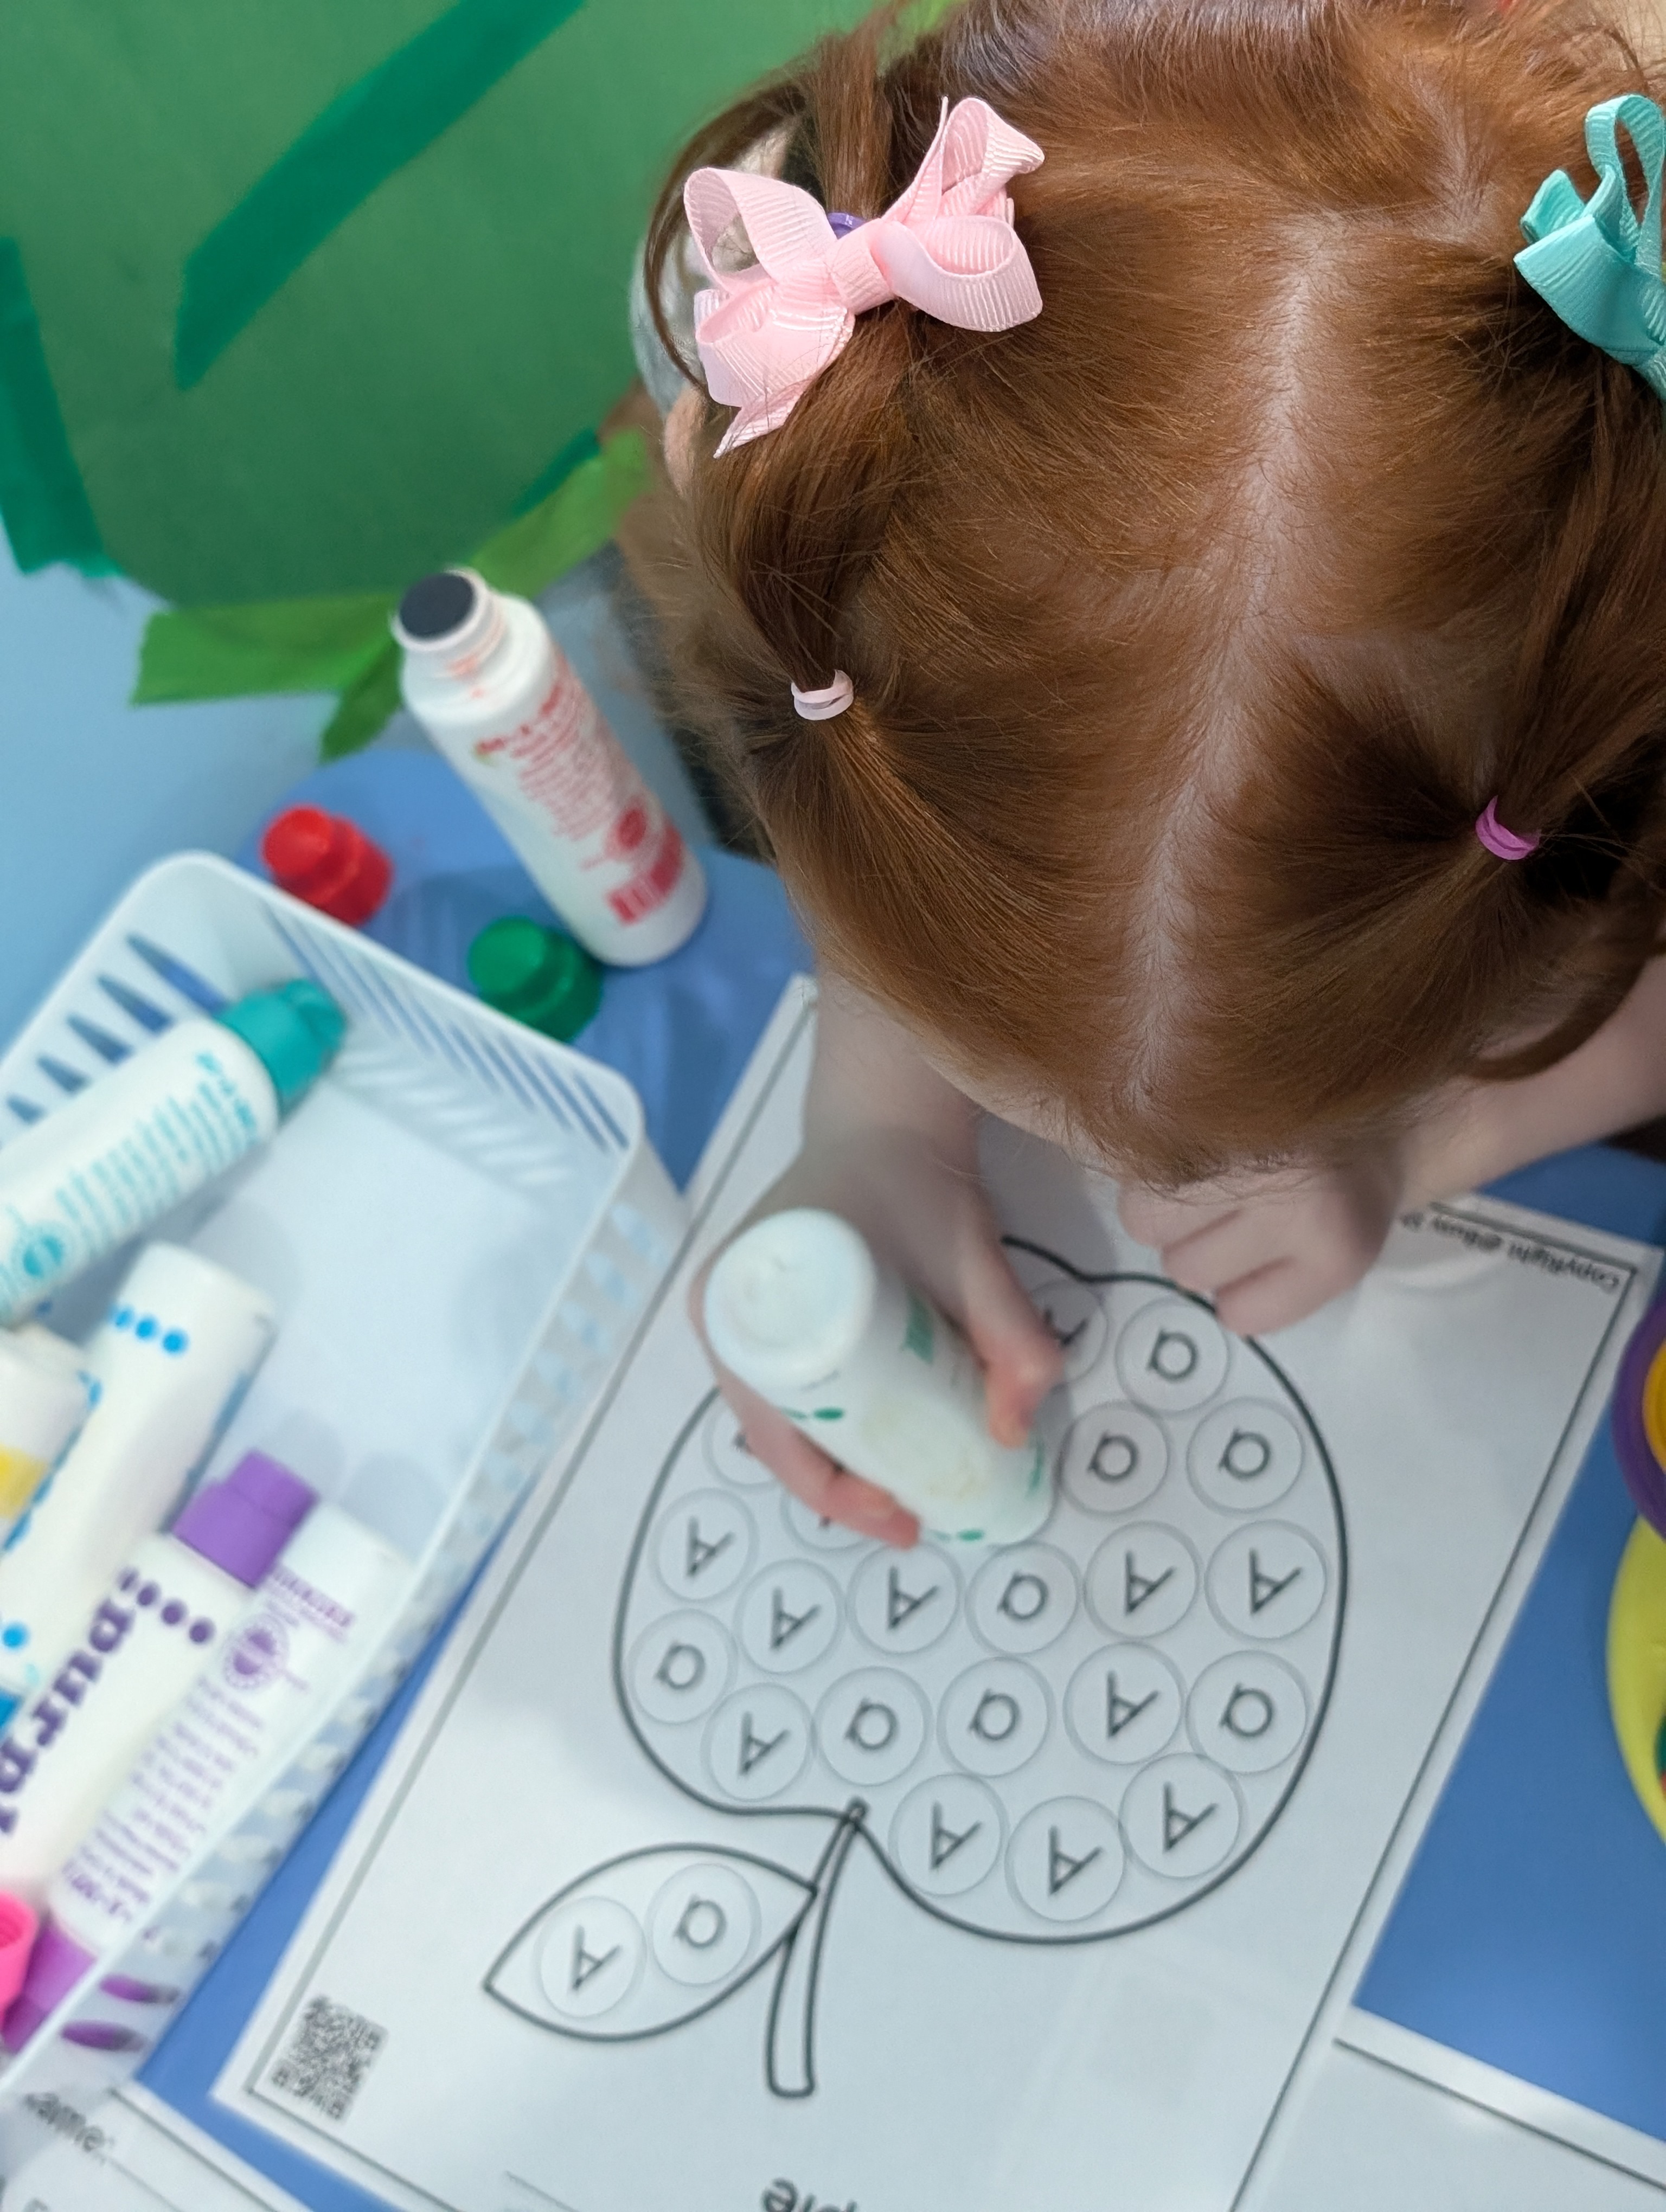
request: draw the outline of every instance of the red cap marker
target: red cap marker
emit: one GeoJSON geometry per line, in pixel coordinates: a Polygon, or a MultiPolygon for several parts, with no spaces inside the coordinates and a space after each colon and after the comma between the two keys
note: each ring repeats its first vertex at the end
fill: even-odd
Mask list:
{"type": "Polygon", "coordinates": [[[350,821],[303,805],[284,811],[268,827],[260,843],[261,856],[280,888],[337,920],[357,927],[378,911],[386,895],[393,872],[387,854],[350,821]]]}

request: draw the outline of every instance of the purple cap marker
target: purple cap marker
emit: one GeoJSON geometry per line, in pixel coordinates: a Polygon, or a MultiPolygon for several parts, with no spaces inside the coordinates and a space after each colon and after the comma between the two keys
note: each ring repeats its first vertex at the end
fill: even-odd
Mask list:
{"type": "Polygon", "coordinates": [[[249,1588],[254,1588],[264,1579],[294,1532],[317,1501],[317,1493],[289,1469],[263,1452],[246,1453],[224,1480],[203,1487],[188,1501],[173,1524],[171,1534],[249,1588]]]}
{"type": "MultiPolygon", "coordinates": [[[[0,2041],[13,2054],[26,2047],[44,2021],[94,1966],[96,1956],[48,1918],[35,1941],[20,1991],[4,2014],[0,2041]]],[[[105,1977],[100,1985],[105,1992],[130,2002],[172,2005],[181,1993],[175,1988],[143,1983],[124,1975],[105,1977]]],[[[97,2047],[129,2048],[131,2044],[111,2045],[94,2041],[104,2033],[101,2024],[94,2022],[65,2030],[66,2038],[97,2047]]]]}
{"type": "Polygon", "coordinates": [[[35,1942],[21,1991],[6,2012],[0,2038],[8,2051],[15,2053],[26,2045],[46,2019],[94,1964],[94,1956],[47,1919],[35,1942]]]}
{"type": "MultiPolygon", "coordinates": [[[[250,1589],[262,1581],[317,1499],[317,1493],[290,1470],[265,1454],[252,1451],[243,1457],[226,1479],[199,1490],[179,1513],[171,1535],[250,1589]]],[[[35,1942],[21,1990],[4,2013],[0,2040],[9,2051],[19,2051],[94,1963],[94,1955],[48,1919],[35,1942]]],[[[102,2049],[127,2049],[142,2045],[145,2038],[112,2025],[90,2021],[65,2031],[70,2039],[102,2049]]],[[[174,1994],[116,1977],[104,1984],[111,1994],[137,2002],[162,2002],[174,1994]]]]}

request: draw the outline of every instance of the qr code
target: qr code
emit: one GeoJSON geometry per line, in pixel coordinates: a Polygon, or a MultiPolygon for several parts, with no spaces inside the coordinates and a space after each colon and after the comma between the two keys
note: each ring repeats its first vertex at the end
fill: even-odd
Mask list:
{"type": "Polygon", "coordinates": [[[386,2041],[386,2030],[345,2007],[319,1996],[307,2003],[294,2039],[269,2076],[270,2087],[317,2106],[332,2120],[342,2121],[347,2115],[370,2066],[386,2041]]]}

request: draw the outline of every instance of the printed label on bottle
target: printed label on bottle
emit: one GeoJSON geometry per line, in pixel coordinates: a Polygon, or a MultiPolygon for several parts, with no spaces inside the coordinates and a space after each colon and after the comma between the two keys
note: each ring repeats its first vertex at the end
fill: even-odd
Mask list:
{"type": "Polygon", "coordinates": [[[54,1163],[0,1199],[0,1321],[9,1320],[40,1300],[64,1273],[88,1265],[164,1215],[203,1183],[222,1174],[260,1141],[263,1128],[252,1105],[222,1056],[204,1047],[195,1051],[185,1066],[155,1067],[166,1087],[147,1102],[136,1099],[133,1119],[112,1139],[101,1137],[64,1168],[54,1163]]]}
{"type": "MultiPolygon", "coordinates": [[[[62,1746],[76,1744],[87,1716],[103,1715],[111,1700],[112,1676],[134,1668],[182,1692],[200,1668],[222,1625],[205,1607],[202,1591],[189,1588],[198,1577],[188,1576],[184,1595],[136,1568],[129,1568],[94,1613],[88,1628],[52,1680],[0,1739],[0,1840],[16,1836],[21,1817],[30,1815],[63,1757],[62,1746]],[[145,1641],[137,1657],[127,1648],[136,1632],[145,1641]]],[[[0,1846],[0,1880],[9,1867],[4,1848],[0,1846]]],[[[132,1692],[116,1692],[118,1705],[132,1692]]]]}
{"type": "MultiPolygon", "coordinates": [[[[621,921],[628,924],[640,920],[660,908],[677,884],[684,866],[684,842],[673,823],[661,816],[657,842],[650,842],[645,823],[640,839],[646,855],[635,874],[607,893],[609,906],[621,921]]],[[[641,811],[633,807],[623,820],[628,823],[641,811]]]]}
{"type": "Polygon", "coordinates": [[[202,1846],[224,1815],[229,1796],[265,1763],[283,1755],[307,1721],[315,1698],[344,1668],[359,1619],[354,1611],[280,1562],[267,1578],[260,1607],[221,1647],[218,1663],[202,1674],[164,1732],[151,1740],[127,1784],[81,1844],[59,1877],[64,1888],[113,1925],[129,1925],[140,1919],[156,1894],[202,1846]]]}
{"type": "Polygon", "coordinates": [[[511,731],[477,740],[470,749],[472,758],[487,775],[512,780],[520,798],[540,812],[553,835],[581,848],[576,857],[580,869],[597,872],[597,888],[618,921],[629,925],[662,907],[683,873],[684,846],[679,835],[611,732],[594,702],[566,665],[562,665],[537,712],[511,731]]]}

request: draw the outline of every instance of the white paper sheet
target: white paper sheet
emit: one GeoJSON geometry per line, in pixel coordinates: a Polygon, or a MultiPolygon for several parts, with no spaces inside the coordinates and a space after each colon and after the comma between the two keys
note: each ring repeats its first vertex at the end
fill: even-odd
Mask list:
{"type": "Polygon", "coordinates": [[[50,2098],[40,2100],[39,2147],[0,2187],[3,2212],[304,2212],[295,2199],[134,2083],[103,2100],[91,2115],[72,2112],[50,2098]]]}
{"type": "Polygon", "coordinates": [[[1108,1190],[1012,1132],[992,1130],[987,1166],[1021,1269],[1067,1343],[1072,1381],[1047,1413],[1063,1474],[1055,1518],[1024,1553],[884,1553],[809,1522],[736,1451],[684,1311],[688,1275],[792,1154],[808,1059],[809,1014],[787,1007],[714,1140],[684,1261],[574,1456],[546,1485],[471,1610],[218,2088],[236,2109],[398,2204],[477,2212],[1220,2212],[1252,2203],[1347,1997],[1597,1418],[1615,1359],[1653,1277],[1655,1254],[1477,1200],[1404,1224],[1360,1291],[1261,1348],[1230,1340],[1117,1230],[1108,1190]]]}

